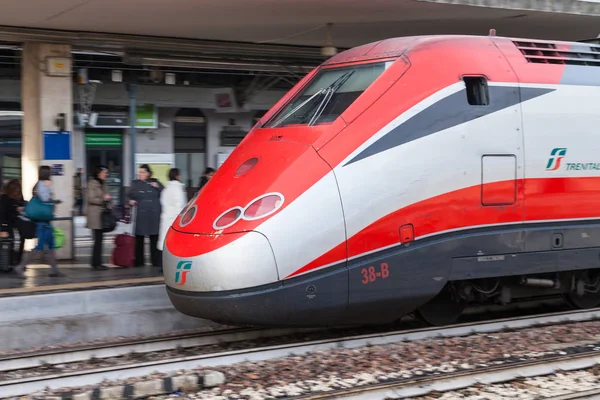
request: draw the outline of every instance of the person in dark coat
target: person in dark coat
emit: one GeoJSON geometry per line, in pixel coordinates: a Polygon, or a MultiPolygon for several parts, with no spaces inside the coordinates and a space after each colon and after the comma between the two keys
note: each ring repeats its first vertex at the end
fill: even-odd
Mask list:
{"type": "MultiPolygon", "coordinates": [[[[23,210],[25,203],[22,194],[20,181],[16,179],[12,179],[4,185],[0,199],[0,237],[14,239],[14,230],[17,229],[17,219],[19,215],[23,210]]],[[[25,239],[20,237],[20,244],[19,248],[15,253],[13,241],[11,242],[10,251],[10,260],[9,262],[11,266],[17,265],[21,260],[23,252],[25,239]]]]}
{"type": "Polygon", "coordinates": [[[203,188],[213,176],[216,170],[210,167],[207,167],[204,172],[203,176],[200,178],[198,192],[203,189],[203,188]]]}
{"type": "Polygon", "coordinates": [[[151,262],[153,266],[160,267],[159,253],[157,248],[161,211],[160,194],[163,189],[163,185],[156,179],[152,178],[152,171],[148,165],[144,164],[138,170],[138,180],[133,180],[129,193],[129,202],[131,206],[136,205],[135,212],[135,233],[136,238],[135,261],[135,267],[145,266],[144,247],[144,240],[147,235],[150,239],[151,262]]]}

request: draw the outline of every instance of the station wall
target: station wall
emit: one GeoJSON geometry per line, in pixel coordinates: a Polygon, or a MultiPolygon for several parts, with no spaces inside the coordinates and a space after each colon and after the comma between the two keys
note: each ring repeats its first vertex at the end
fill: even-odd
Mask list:
{"type": "MultiPolygon", "coordinates": [[[[215,102],[214,90],[205,88],[163,85],[137,85],[136,102],[140,104],[153,104],[158,108],[159,122],[164,122],[168,126],[149,130],[138,129],[136,139],[136,154],[170,154],[174,152],[173,135],[175,114],[182,108],[198,108],[206,118],[206,166],[217,167],[217,153],[230,153],[234,147],[220,147],[220,133],[223,126],[228,124],[231,119],[235,120],[235,124],[248,131],[253,126],[253,119],[257,112],[267,110],[286,93],[282,91],[267,91],[259,93],[248,101],[243,108],[233,113],[218,112],[215,102]]],[[[94,105],[117,106],[128,106],[129,100],[125,84],[113,83],[103,83],[98,86],[94,100],[94,105]]],[[[75,168],[81,167],[87,168],[85,135],[82,129],[74,128],[73,135],[73,158],[75,168]]],[[[21,82],[16,80],[0,80],[0,102],[21,102],[21,82]]],[[[131,170],[129,135],[125,134],[122,141],[123,153],[123,164],[122,179],[126,186],[130,180],[131,170]]],[[[76,110],[78,107],[79,98],[78,86],[73,86],[73,98],[76,110]]]]}

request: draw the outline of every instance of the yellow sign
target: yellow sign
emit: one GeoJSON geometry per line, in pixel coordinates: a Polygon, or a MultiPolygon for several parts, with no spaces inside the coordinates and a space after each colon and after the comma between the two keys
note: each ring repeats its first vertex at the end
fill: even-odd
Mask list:
{"type": "Polygon", "coordinates": [[[71,59],[67,57],[48,57],[46,60],[46,69],[47,75],[52,76],[69,76],[71,72],[70,73],[71,67],[71,59]]]}
{"type": "MultiPolygon", "coordinates": [[[[165,187],[169,181],[168,176],[170,169],[172,168],[170,164],[149,164],[148,165],[152,171],[152,177],[158,180],[165,187]]],[[[141,165],[143,164],[138,164],[138,169],[141,165]]]]}

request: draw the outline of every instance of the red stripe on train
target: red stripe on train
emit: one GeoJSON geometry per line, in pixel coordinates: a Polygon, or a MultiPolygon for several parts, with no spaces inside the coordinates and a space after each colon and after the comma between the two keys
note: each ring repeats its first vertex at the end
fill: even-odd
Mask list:
{"type": "MultiPolygon", "coordinates": [[[[586,177],[584,178],[560,178],[530,179],[518,181],[518,187],[524,188],[526,200],[523,202],[521,194],[517,195],[518,202],[511,206],[482,206],[481,201],[482,187],[479,185],[454,191],[413,204],[385,216],[349,238],[348,243],[343,243],[286,277],[291,277],[317,269],[325,265],[343,261],[342,252],[347,246],[349,259],[358,256],[400,243],[399,228],[405,224],[413,224],[416,238],[447,231],[485,225],[534,221],[595,218],[600,216],[600,177],[586,177]]],[[[502,192],[508,182],[495,182],[485,185],[485,193],[502,192]]]]}

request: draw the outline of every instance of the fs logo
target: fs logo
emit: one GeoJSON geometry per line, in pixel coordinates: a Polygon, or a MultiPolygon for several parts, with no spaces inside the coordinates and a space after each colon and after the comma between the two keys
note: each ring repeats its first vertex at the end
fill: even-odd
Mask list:
{"type": "Polygon", "coordinates": [[[566,156],[567,148],[554,148],[551,152],[546,169],[550,171],[554,171],[559,169],[561,165],[561,160],[566,156]]]}
{"type": "Polygon", "coordinates": [[[187,276],[188,273],[191,269],[192,265],[192,261],[179,261],[176,267],[177,271],[175,275],[175,282],[178,286],[182,286],[186,284],[187,276]]]}

